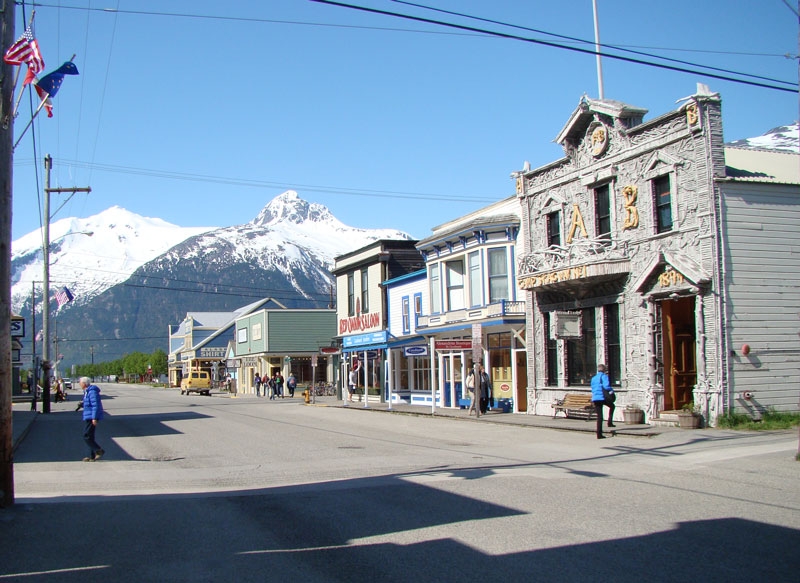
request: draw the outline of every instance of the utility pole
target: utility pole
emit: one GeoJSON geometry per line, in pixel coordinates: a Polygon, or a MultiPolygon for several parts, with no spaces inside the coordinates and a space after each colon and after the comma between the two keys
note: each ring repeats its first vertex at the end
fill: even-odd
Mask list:
{"type": "MultiPolygon", "coordinates": [[[[12,402],[11,329],[11,240],[13,145],[13,81],[12,66],[0,60],[0,506],[5,507],[14,505],[12,402]]],[[[4,50],[15,41],[15,2],[11,0],[0,0],[0,47],[4,50]]]]}
{"type": "Polygon", "coordinates": [[[43,394],[42,413],[50,413],[50,378],[49,369],[53,367],[50,358],[49,314],[50,302],[50,262],[49,258],[50,242],[50,194],[68,192],[73,194],[77,192],[91,192],[91,187],[79,188],[74,187],[68,188],[50,188],[50,177],[52,166],[52,157],[48,154],[44,159],[45,169],[43,248],[43,297],[43,347],[42,351],[43,369],[47,362],[47,373],[42,380],[43,394]]]}

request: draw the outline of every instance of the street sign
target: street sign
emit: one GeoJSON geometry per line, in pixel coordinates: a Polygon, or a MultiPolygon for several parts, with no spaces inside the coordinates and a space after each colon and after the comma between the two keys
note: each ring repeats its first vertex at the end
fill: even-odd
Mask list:
{"type": "Polygon", "coordinates": [[[482,327],[480,323],[472,324],[472,342],[473,362],[479,362],[483,359],[482,336],[482,327]]]}
{"type": "Polygon", "coordinates": [[[25,337],[25,322],[24,318],[14,317],[12,315],[11,322],[11,337],[14,338],[25,337]]]}

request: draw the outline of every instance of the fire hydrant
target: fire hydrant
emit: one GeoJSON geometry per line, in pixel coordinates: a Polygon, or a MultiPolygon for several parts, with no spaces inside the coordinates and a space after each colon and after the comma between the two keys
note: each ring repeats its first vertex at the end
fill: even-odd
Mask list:
{"type": "Polygon", "coordinates": [[[305,404],[309,404],[310,402],[310,392],[308,389],[303,391],[303,396],[305,404]]]}

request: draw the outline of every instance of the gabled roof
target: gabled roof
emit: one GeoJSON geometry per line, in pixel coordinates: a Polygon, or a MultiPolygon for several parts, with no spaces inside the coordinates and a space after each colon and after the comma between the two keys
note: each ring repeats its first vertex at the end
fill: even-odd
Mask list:
{"type": "Polygon", "coordinates": [[[562,144],[568,139],[580,139],[593,119],[595,114],[601,114],[617,119],[631,120],[629,126],[639,124],[648,110],[613,100],[595,100],[584,95],[564,127],[555,139],[557,143],[562,144]]]}
{"type": "MultiPolygon", "coordinates": [[[[237,319],[243,316],[254,312],[269,302],[276,304],[283,309],[287,309],[284,305],[272,298],[264,298],[230,312],[191,312],[187,313],[187,317],[181,324],[177,330],[171,336],[177,336],[189,334],[189,329],[185,325],[190,317],[202,327],[215,328],[217,329],[207,337],[203,338],[199,343],[186,350],[195,350],[210,343],[222,334],[231,329],[237,319]]],[[[179,349],[171,352],[171,354],[182,352],[184,347],[182,345],[179,349]]]]}

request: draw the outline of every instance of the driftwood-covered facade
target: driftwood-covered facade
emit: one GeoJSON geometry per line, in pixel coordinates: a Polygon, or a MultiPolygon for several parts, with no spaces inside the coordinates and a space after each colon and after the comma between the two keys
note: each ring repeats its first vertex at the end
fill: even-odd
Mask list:
{"type": "MultiPolygon", "coordinates": [[[[697,94],[685,99],[676,110],[644,122],[645,110],[618,102],[583,98],[557,138],[566,156],[540,168],[515,172],[523,217],[518,282],[527,295],[528,413],[551,414],[553,401],[566,393],[587,392],[598,362],[606,363],[618,394],[618,416],[627,403],[641,407],[649,422],[691,403],[711,424],[725,411],[742,410],[755,415],[769,407],[797,411],[799,286],[782,286],[779,296],[762,298],[766,311],[745,307],[755,293],[734,277],[741,246],[743,209],[778,208],[796,225],[800,217],[800,166],[793,154],[797,177],[759,182],[726,166],[720,97],[699,85],[697,94]],[[764,318],[777,318],[777,303],[792,321],[781,338],[742,337],[765,326],[764,318]],[[781,363],[777,376],[762,368],[750,356],[759,348],[781,363]],[[786,352],[774,352],[777,341],[786,352]],[[728,227],[733,220],[740,231],[728,227]]],[[[760,253],[785,264],[781,274],[795,279],[800,260],[793,250],[800,236],[795,228],[791,239],[760,253]]],[[[780,240],[781,229],[770,239],[773,221],[752,240],[780,240]]]]}

